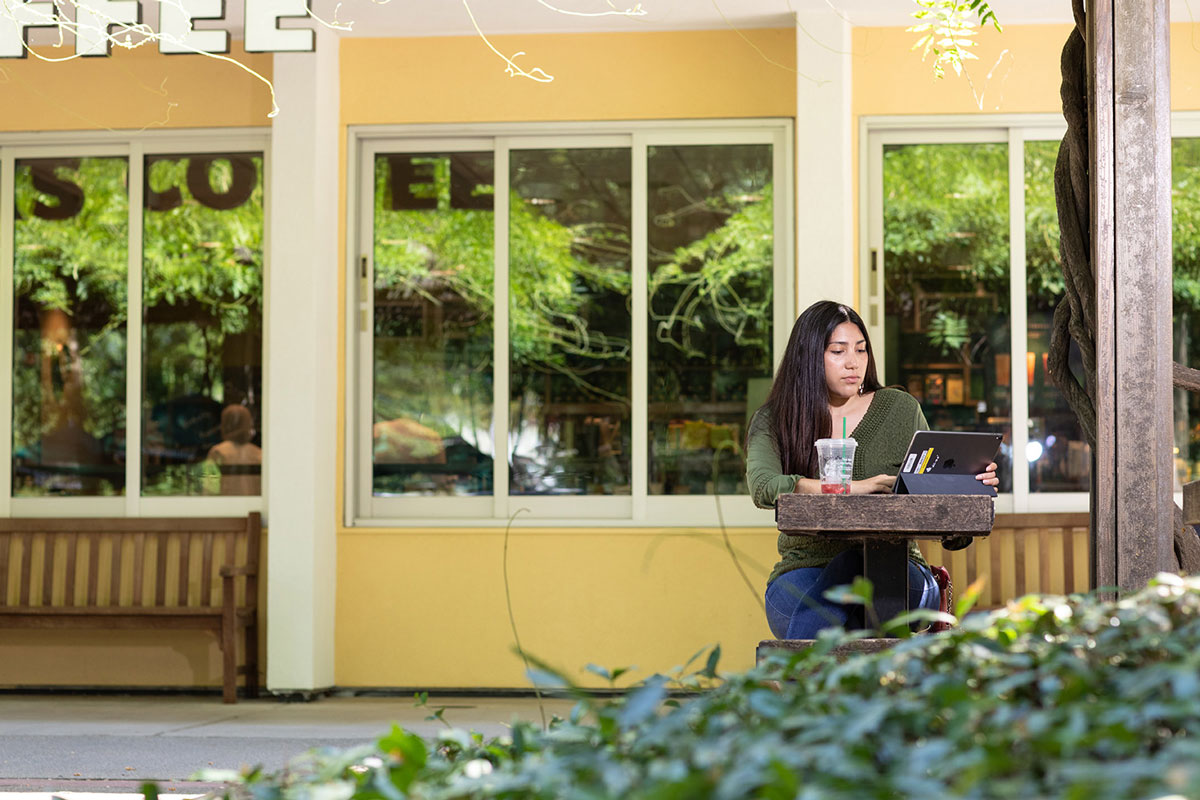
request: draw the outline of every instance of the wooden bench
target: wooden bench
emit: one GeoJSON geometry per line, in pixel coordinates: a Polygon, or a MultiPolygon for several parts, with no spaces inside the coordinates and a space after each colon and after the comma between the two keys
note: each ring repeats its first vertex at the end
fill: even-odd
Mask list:
{"type": "MultiPolygon", "coordinates": [[[[879,621],[886,621],[908,610],[908,554],[911,539],[941,539],[952,536],[985,537],[990,534],[995,518],[993,498],[985,495],[826,495],[782,494],[777,501],[777,527],[783,534],[813,536],[859,543],[863,549],[864,576],[873,583],[873,606],[879,621]]],[[[759,660],[770,650],[794,650],[811,645],[811,640],[763,640],[758,647],[759,660]]],[[[875,649],[887,646],[886,640],[867,639],[851,645],[850,650],[875,649]]]]}
{"type": "Polygon", "coordinates": [[[237,675],[244,675],[246,695],[257,696],[257,583],[262,517],[256,511],[245,518],[144,518],[0,519],[0,628],[190,629],[215,633],[223,654],[223,701],[235,703],[237,675]],[[244,635],[243,666],[237,666],[237,634],[244,635]]]}

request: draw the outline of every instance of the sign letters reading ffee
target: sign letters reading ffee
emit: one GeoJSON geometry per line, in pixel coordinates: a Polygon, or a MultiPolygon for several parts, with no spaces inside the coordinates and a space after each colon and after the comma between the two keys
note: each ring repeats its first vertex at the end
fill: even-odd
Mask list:
{"type": "MultiPolygon", "coordinates": [[[[62,5],[75,7],[75,21],[60,17],[55,0],[0,0],[0,58],[25,58],[29,28],[56,28],[75,35],[75,54],[79,56],[105,56],[111,53],[110,30],[142,24],[142,5],[140,0],[80,0],[62,5]]],[[[218,29],[193,30],[193,20],[225,20],[225,0],[159,0],[160,18],[157,40],[160,53],[181,54],[201,52],[229,53],[229,32],[218,29]]],[[[278,22],[285,18],[308,18],[309,0],[244,0],[244,49],[248,52],[312,52],[315,46],[314,30],[306,28],[280,29],[278,22]]]]}

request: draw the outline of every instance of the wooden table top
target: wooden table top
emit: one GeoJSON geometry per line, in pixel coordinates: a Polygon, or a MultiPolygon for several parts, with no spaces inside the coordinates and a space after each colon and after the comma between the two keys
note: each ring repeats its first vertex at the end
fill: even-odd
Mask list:
{"type": "Polygon", "coordinates": [[[995,520],[994,498],[984,495],[900,495],[886,494],[850,495],[799,494],[781,494],[777,501],[777,527],[783,533],[799,535],[815,535],[836,534],[873,539],[897,538],[938,540],[951,535],[988,536],[995,520]]]}

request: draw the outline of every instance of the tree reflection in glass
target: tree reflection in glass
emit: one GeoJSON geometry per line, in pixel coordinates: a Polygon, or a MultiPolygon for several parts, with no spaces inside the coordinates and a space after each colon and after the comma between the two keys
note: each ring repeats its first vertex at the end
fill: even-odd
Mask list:
{"type": "Polygon", "coordinates": [[[373,495],[491,495],[493,488],[492,386],[493,376],[493,154],[486,152],[382,154],[376,157],[374,203],[373,495]]]}
{"type": "Polygon", "coordinates": [[[765,399],[771,376],[773,256],[772,150],[770,145],[706,145],[698,146],[652,146],[648,151],[649,281],[649,494],[745,494],[743,442],[749,417],[765,399]]]}
{"type": "MultiPolygon", "coordinates": [[[[1029,413],[1029,438],[1025,457],[1029,470],[1030,492],[1089,491],[1091,451],[1076,417],[1048,373],[1050,339],[1054,310],[1064,298],[1065,289],[1059,250],[1059,230],[1053,183],[1053,173],[1060,141],[1027,141],[1024,145],[1025,169],[1025,224],[1028,333],[1025,368],[1029,413]]],[[[1076,345],[1072,342],[1070,360],[1071,368],[1079,375],[1083,375],[1083,364],[1076,345]]]]}
{"type": "Polygon", "coordinates": [[[1009,229],[1007,145],[1000,144],[886,145],[883,155],[883,199],[885,266],[885,384],[901,384],[920,401],[931,429],[993,431],[1005,435],[997,459],[1000,492],[1012,491],[1010,306],[1009,297],[1009,229]]]}
{"type": "Polygon", "coordinates": [[[13,391],[13,496],[91,496],[121,494],[125,488],[125,395],[128,233],[127,161],[122,158],[66,158],[16,161],[15,192],[13,391]]]}
{"type": "Polygon", "coordinates": [[[510,158],[512,196],[509,221],[511,387],[510,434],[510,492],[514,494],[628,494],[630,490],[630,180],[631,160],[629,148],[512,151],[510,158]]]}
{"type": "MultiPolygon", "coordinates": [[[[1173,275],[1173,359],[1191,368],[1200,368],[1200,138],[1177,138],[1172,141],[1173,275]]],[[[1182,492],[1182,484],[1200,479],[1200,394],[1177,388],[1174,393],[1174,407],[1176,490],[1182,492]]]]}
{"type": "Polygon", "coordinates": [[[143,334],[142,494],[146,495],[261,495],[262,341],[262,257],[263,211],[262,155],[254,153],[207,155],[155,155],[146,158],[143,222],[143,334]]]}

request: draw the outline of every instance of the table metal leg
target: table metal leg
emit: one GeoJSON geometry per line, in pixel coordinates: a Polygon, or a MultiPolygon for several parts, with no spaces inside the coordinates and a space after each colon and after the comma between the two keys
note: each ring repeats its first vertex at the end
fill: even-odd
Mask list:
{"type": "Polygon", "coordinates": [[[908,552],[909,546],[907,541],[891,542],[869,540],[864,543],[864,575],[873,585],[874,607],[878,620],[881,624],[907,611],[908,601],[908,552]]]}

